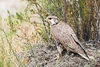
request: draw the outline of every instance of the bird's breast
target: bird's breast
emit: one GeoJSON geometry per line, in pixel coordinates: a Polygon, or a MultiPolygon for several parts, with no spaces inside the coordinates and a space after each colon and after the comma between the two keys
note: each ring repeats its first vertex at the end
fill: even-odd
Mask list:
{"type": "Polygon", "coordinates": [[[50,28],[51,34],[56,41],[60,42],[63,34],[62,31],[61,27],[62,28],[63,27],[56,25],[54,26],[53,26],[50,28]]]}

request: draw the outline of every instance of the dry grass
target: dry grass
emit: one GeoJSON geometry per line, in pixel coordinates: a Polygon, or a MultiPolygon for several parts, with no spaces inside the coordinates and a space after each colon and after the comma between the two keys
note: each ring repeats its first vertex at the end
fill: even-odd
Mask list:
{"type": "MultiPolygon", "coordinates": [[[[16,26],[13,26],[13,27],[15,31],[12,30],[9,24],[9,20],[5,20],[7,21],[2,21],[2,23],[5,22],[7,23],[3,24],[2,28],[0,28],[0,54],[1,52],[0,57],[0,67],[17,67],[19,66],[23,67],[26,62],[27,61],[22,60],[24,56],[25,52],[26,52],[31,48],[29,44],[30,42],[31,46],[33,46],[41,42],[41,37],[39,33],[36,32],[39,31],[41,32],[41,27],[44,27],[40,25],[42,24],[34,24],[34,21],[33,23],[27,22],[25,22],[25,21],[19,24],[12,24],[16,26]]],[[[14,19],[13,17],[13,20],[16,20],[16,18],[14,19]]],[[[39,20],[41,19],[39,18],[38,18],[39,20]]],[[[33,19],[32,19],[33,21],[35,20],[33,19]]]]}
{"type": "MultiPolygon", "coordinates": [[[[41,24],[41,19],[39,15],[38,14],[30,15],[34,13],[33,12],[34,11],[36,13],[39,11],[35,11],[36,8],[37,10],[36,6],[35,9],[32,9],[33,6],[34,5],[28,5],[25,12],[23,10],[23,13],[17,13],[17,15],[16,16],[12,16],[8,10],[8,15],[9,15],[7,19],[3,20],[0,17],[0,67],[25,67],[25,65],[29,64],[29,61],[30,57],[27,58],[28,54],[26,52],[34,47],[34,45],[36,45],[40,43],[43,43],[43,39],[46,40],[47,40],[47,36],[43,26],[43,24],[41,24]],[[33,11],[30,11],[32,10],[33,10],[33,11]],[[40,23],[37,23],[38,22],[40,23]]],[[[44,0],[45,1],[41,1],[46,5],[41,7],[43,7],[43,9],[40,9],[40,11],[41,15],[45,15],[49,13],[48,12],[49,10],[52,14],[52,12],[57,13],[57,14],[54,15],[61,14],[57,11],[58,9],[58,8],[54,8],[52,2],[51,5],[48,5],[49,4],[49,0],[47,4],[45,3],[47,2],[44,2],[48,0],[44,0]],[[45,13],[44,8],[47,7],[49,8],[45,9],[46,10],[48,11],[46,12],[45,13]],[[51,6],[52,4],[52,8],[51,10],[51,6]],[[56,11],[54,10],[56,9],[56,11]]],[[[66,58],[64,55],[64,59],[61,60],[63,61],[67,61],[65,62],[64,63],[66,64],[68,61],[69,67],[73,64],[73,65],[77,63],[77,62],[80,64],[78,65],[85,64],[85,66],[83,67],[90,67],[96,62],[92,61],[89,63],[91,64],[86,63],[86,64],[82,62],[85,60],[81,60],[78,58],[79,60],[80,61],[73,61],[77,59],[77,57],[71,57],[72,60],[68,57],[67,56],[67,60],[65,59],[66,58]],[[72,63],[71,64],[68,60],[72,61],[74,62],[72,63]],[[79,62],[82,61],[81,64],[79,62]]],[[[75,27],[74,19],[72,18],[75,17],[71,14],[73,14],[71,9],[68,9],[67,12],[69,16],[68,18],[69,24],[73,27],[75,27]],[[70,23],[71,22],[73,23],[70,23]]],[[[54,58],[55,57],[51,57],[55,55],[55,54],[56,53],[52,54],[51,53],[53,51],[46,50],[50,52],[50,53],[48,53],[43,55],[42,61],[43,59],[43,62],[45,58],[46,62],[47,60],[48,62],[48,57],[50,61],[51,60],[50,58],[54,58]],[[46,57],[44,57],[44,55],[48,56],[46,57]],[[52,55],[50,57],[50,54],[52,55]]],[[[88,20],[89,19],[85,17],[85,14],[86,16],[88,12],[87,11],[83,11],[83,19],[84,25],[81,27],[83,27],[81,31],[82,32],[87,33],[83,31],[85,30],[83,29],[86,24],[85,23],[84,17],[88,20]]],[[[41,53],[39,54],[45,53],[44,51],[41,51],[41,48],[44,50],[47,48],[44,47],[42,45],[40,49],[39,47],[39,49],[41,53]]],[[[56,65],[59,66],[59,61],[57,61],[56,60],[56,65]]],[[[34,52],[36,50],[37,55],[38,50],[36,47],[35,50],[33,48],[34,52]]],[[[90,39],[95,38],[94,33],[93,35],[91,34],[93,37],[90,39]]],[[[93,30],[94,32],[94,30],[96,26],[97,25],[94,25],[93,30]]],[[[100,54],[96,54],[97,58],[100,58],[98,57],[100,54]]],[[[52,62],[48,64],[52,65],[54,63],[52,63],[52,62]]],[[[41,60],[40,55],[38,56],[36,57],[39,57],[41,60]]],[[[88,1],[83,1],[85,2],[81,2],[84,3],[88,1]]],[[[54,4],[57,3],[56,0],[54,4]]],[[[80,34],[81,36],[82,39],[82,34],[80,34]]],[[[75,29],[76,31],[76,28],[72,28],[75,29]]],[[[84,6],[87,7],[87,6],[88,5],[84,6]]],[[[62,17],[63,19],[62,15],[60,18],[62,17]]],[[[92,30],[91,33],[93,33],[92,30]]],[[[87,26],[86,28],[88,29],[87,26]]],[[[54,62],[55,64],[55,61],[53,61],[54,62]]],[[[88,0],[90,1],[92,0],[88,0]]],[[[60,3],[62,3],[61,1],[60,3]]],[[[69,6],[68,8],[70,8],[69,6]]],[[[86,9],[85,7],[84,9],[86,9]]],[[[76,10],[75,12],[77,12],[76,10]]],[[[76,17],[75,19],[77,19],[76,17]]],[[[79,30],[78,32],[80,32],[79,30]]],[[[53,3],[53,0],[52,1],[53,3]]],[[[94,11],[95,13],[95,10],[94,11]]]]}

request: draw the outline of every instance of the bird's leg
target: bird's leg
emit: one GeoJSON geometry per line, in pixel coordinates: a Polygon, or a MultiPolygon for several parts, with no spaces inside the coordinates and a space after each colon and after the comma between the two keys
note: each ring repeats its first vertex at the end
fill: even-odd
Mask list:
{"type": "Polygon", "coordinates": [[[63,50],[60,43],[56,41],[56,47],[59,53],[58,52],[57,59],[58,59],[62,56],[62,52],[63,50]]]}

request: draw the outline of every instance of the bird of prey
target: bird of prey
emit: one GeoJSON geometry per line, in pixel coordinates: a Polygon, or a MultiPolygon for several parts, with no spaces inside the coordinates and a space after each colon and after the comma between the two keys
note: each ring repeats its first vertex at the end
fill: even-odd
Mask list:
{"type": "Polygon", "coordinates": [[[61,54],[62,51],[60,47],[59,46],[59,42],[61,46],[62,45],[67,51],[70,51],[78,54],[85,59],[88,60],[90,59],[90,57],[85,50],[81,44],[73,30],[68,24],[63,22],[59,20],[60,19],[55,16],[48,16],[46,19],[46,20],[50,25],[50,32],[56,42],[56,46],[59,53],[61,54]]]}

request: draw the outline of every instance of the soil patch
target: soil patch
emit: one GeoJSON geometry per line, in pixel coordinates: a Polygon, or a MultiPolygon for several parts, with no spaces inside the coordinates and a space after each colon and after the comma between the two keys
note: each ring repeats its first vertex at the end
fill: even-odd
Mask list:
{"type": "Polygon", "coordinates": [[[86,46],[85,49],[90,51],[94,57],[95,59],[96,60],[92,60],[88,61],[84,59],[78,55],[73,53],[67,53],[67,51],[64,51],[64,55],[59,59],[57,60],[53,59],[56,58],[58,53],[55,45],[54,44],[50,45],[43,44],[41,45],[37,45],[31,50],[28,52],[27,53],[31,56],[27,56],[30,58],[30,61],[28,65],[26,66],[29,67],[36,67],[37,64],[39,67],[100,67],[100,43],[96,44],[95,45],[91,43],[88,43],[84,46],[86,46]],[[35,57],[35,58],[34,60],[34,56],[32,56],[32,50],[33,50],[35,57]]]}

